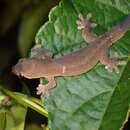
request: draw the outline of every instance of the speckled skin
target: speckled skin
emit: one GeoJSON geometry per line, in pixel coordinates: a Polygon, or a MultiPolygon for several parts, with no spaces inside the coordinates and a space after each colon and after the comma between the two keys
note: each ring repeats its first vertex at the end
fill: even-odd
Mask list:
{"type": "MultiPolygon", "coordinates": [[[[33,58],[24,58],[19,60],[17,64],[13,67],[13,71],[16,75],[21,76],[32,79],[33,78],[39,78],[44,77],[49,79],[49,83],[46,85],[39,85],[37,94],[42,95],[46,94],[49,89],[54,87],[56,84],[54,80],[54,77],[59,76],[70,76],[79,75],[88,71],[94,67],[99,61],[106,66],[105,68],[109,71],[111,72],[113,68],[114,68],[116,72],[119,72],[117,65],[122,64],[126,64],[126,62],[124,61],[118,61],[108,57],[108,50],[111,45],[122,37],[123,37],[124,33],[127,31],[130,26],[130,15],[120,24],[114,27],[103,35],[99,37],[98,38],[95,34],[91,34],[89,30],[91,26],[92,27],[95,27],[96,25],[95,23],[91,24],[87,21],[92,17],[92,13],[87,15],[87,19],[86,21],[83,17],[81,13],[78,18],[81,19],[77,21],[78,27],[78,29],[83,29],[83,31],[82,35],[85,41],[86,41],[90,44],[87,47],[83,48],[71,53],[56,59],[51,58],[52,54],[50,54],[50,58],[49,58],[48,54],[46,59],[46,53],[41,53],[43,51],[42,49],[40,53],[41,57],[45,56],[44,60],[43,58],[39,58],[39,54],[37,59],[35,55],[35,57],[33,58]]],[[[36,51],[38,50],[37,48],[36,51]]]]}

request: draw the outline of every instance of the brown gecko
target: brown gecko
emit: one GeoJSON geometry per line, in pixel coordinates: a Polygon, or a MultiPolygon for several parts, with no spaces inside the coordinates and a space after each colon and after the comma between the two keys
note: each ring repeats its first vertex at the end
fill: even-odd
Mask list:
{"type": "Polygon", "coordinates": [[[83,48],[61,57],[60,58],[52,59],[52,53],[46,50],[40,49],[40,47],[38,47],[32,50],[33,51],[37,53],[31,58],[24,58],[20,59],[16,65],[14,66],[12,70],[16,75],[25,77],[30,79],[35,78],[39,78],[43,77],[48,79],[48,84],[44,85],[40,84],[37,88],[37,94],[40,95],[44,95],[48,94],[48,90],[55,87],[56,85],[56,81],[55,83],[54,77],[61,76],[72,76],[79,75],[83,73],[87,72],[91,69],[100,61],[105,67],[109,72],[111,72],[113,68],[114,68],[117,73],[119,73],[119,70],[117,66],[121,64],[126,64],[126,61],[122,61],[116,60],[113,58],[117,56],[115,55],[110,58],[108,57],[109,53],[108,49],[111,45],[122,37],[129,28],[130,26],[130,15],[120,24],[114,27],[103,35],[102,35],[98,37],[94,34],[90,33],[90,28],[92,27],[96,27],[96,23],[89,23],[89,19],[93,16],[90,12],[85,20],[82,14],[79,15],[79,19],[76,23],[78,24],[78,29],[83,29],[82,35],[84,39],[89,44],[87,47],[83,48]]]}

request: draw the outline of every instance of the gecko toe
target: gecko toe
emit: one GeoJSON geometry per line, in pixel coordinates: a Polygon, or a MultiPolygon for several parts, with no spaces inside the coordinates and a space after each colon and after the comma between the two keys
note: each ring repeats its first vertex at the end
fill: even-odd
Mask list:
{"type": "Polygon", "coordinates": [[[80,12],[79,17],[79,19],[82,20],[84,20],[84,18],[82,14],[80,12]]]}
{"type": "Polygon", "coordinates": [[[118,52],[114,52],[114,54],[110,57],[112,58],[116,58],[120,56],[118,52]]]}
{"type": "Polygon", "coordinates": [[[84,28],[81,24],[80,26],[77,27],[78,30],[80,30],[84,28]]]}
{"type": "Polygon", "coordinates": [[[105,65],[105,70],[106,68],[108,72],[112,72],[113,70],[114,69],[116,73],[120,73],[120,70],[117,65],[113,66],[114,65],[107,65],[106,67],[105,65]]]}
{"type": "Polygon", "coordinates": [[[41,96],[42,97],[46,97],[51,95],[48,88],[48,85],[39,84],[37,88],[35,89],[37,90],[36,94],[41,96]]]}
{"type": "Polygon", "coordinates": [[[82,23],[80,22],[82,21],[78,20],[77,19],[76,24],[80,25],[82,23]]]}
{"type": "Polygon", "coordinates": [[[45,92],[48,91],[47,86],[45,85],[39,84],[37,88],[36,87],[37,93],[37,95],[44,95],[45,92]]]}
{"type": "Polygon", "coordinates": [[[36,87],[37,93],[37,95],[46,96],[50,96],[49,92],[48,91],[56,86],[56,81],[55,83],[54,77],[49,77],[48,80],[49,82],[48,83],[44,85],[45,84],[39,84],[37,88],[36,87]]]}
{"type": "Polygon", "coordinates": [[[38,90],[42,90],[40,89],[44,88],[45,85],[41,84],[40,83],[36,89],[38,90]]]}
{"type": "Polygon", "coordinates": [[[119,60],[118,65],[123,65],[121,64],[126,65],[127,63],[127,61],[120,61],[119,60]]]}
{"type": "Polygon", "coordinates": [[[119,68],[118,69],[118,65],[126,64],[128,62],[124,61],[113,61],[113,62],[108,64],[108,65],[105,66],[105,70],[106,68],[108,72],[112,72],[113,70],[114,69],[116,73],[120,73],[121,72],[119,68]]]}
{"type": "Polygon", "coordinates": [[[48,91],[45,92],[45,93],[40,96],[42,97],[46,97],[51,96],[50,92],[48,91]]]}
{"type": "Polygon", "coordinates": [[[98,25],[95,23],[93,23],[89,25],[93,28],[94,28],[98,25]]]}
{"type": "Polygon", "coordinates": [[[112,66],[108,65],[106,67],[105,65],[105,69],[109,72],[112,72],[112,66]]]}
{"type": "Polygon", "coordinates": [[[89,20],[91,19],[93,15],[91,14],[93,13],[88,13],[86,19],[89,20]]]}

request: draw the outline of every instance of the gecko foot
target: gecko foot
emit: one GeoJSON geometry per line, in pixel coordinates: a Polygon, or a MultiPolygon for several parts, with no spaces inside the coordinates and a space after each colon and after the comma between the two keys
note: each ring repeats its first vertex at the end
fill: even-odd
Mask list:
{"type": "Polygon", "coordinates": [[[105,70],[106,68],[108,72],[112,72],[113,68],[114,68],[116,73],[120,73],[120,68],[119,70],[118,65],[124,64],[124,65],[128,62],[124,61],[119,61],[113,60],[113,63],[111,63],[105,66],[105,70]]]}
{"type": "Polygon", "coordinates": [[[76,27],[80,30],[81,29],[93,27],[96,27],[98,25],[95,23],[91,23],[93,24],[89,23],[90,18],[91,20],[92,14],[93,13],[88,13],[87,17],[85,19],[81,13],[79,15],[79,20],[76,21],[76,24],[78,24],[78,27],[76,27]]]}
{"type": "Polygon", "coordinates": [[[40,95],[46,97],[46,96],[50,96],[49,89],[48,90],[48,85],[39,84],[37,88],[35,89],[37,89],[37,93],[35,94],[40,95]]]}
{"type": "Polygon", "coordinates": [[[44,84],[39,84],[37,88],[36,87],[37,91],[37,95],[46,96],[50,96],[49,90],[55,87],[56,85],[56,81],[55,83],[54,77],[52,77],[50,78],[49,76],[48,81],[49,81],[48,84],[42,85],[44,84]]]}

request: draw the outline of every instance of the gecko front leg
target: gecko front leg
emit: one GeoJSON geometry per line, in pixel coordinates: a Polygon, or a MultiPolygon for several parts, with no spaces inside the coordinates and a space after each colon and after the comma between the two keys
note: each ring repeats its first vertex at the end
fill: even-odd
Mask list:
{"type": "Polygon", "coordinates": [[[105,49],[104,50],[101,54],[100,58],[100,62],[105,65],[105,69],[109,70],[108,71],[108,72],[112,72],[113,69],[115,69],[116,73],[119,73],[120,71],[118,67],[118,65],[125,64],[128,62],[124,61],[116,60],[113,58],[118,57],[118,55],[115,51],[115,54],[111,57],[112,58],[108,57],[108,49],[103,48],[105,49]]]}
{"type": "Polygon", "coordinates": [[[31,53],[33,58],[42,59],[52,58],[53,54],[52,52],[44,49],[42,45],[37,45],[37,46],[31,49],[31,53]]]}
{"type": "Polygon", "coordinates": [[[93,14],[89,13],[86,18],[86,20],[81,13],[80,15],[79,13],[79,20],[76,21],[76,22],[78,25],[77,29],[78,28],[79,29],[83,29],[82,36],[86,42],[90,43],[96,40],[97,38],[98,37],[94,34],[90,32],[90,28],[93,28],[97,26],[97,24],[95,23],[90,23],[89,21],[92,16],[92,15],[93,14]]]}
{"type": "MultiPolygon", "coordinates": [[[[57,85],[56,84],[54,77],[45,77],[48,79],[48,83],[44,85],[43,84],[39,84],[37,88],[36,87],[37,91],[37,95],[46,96],[50,96],[49,90],[52,88],[53,88],[57,85]]],[[[44,59],[52,58],[53,54],[53,53],[47,50],[44,50],[42,46],[40,45],[36,46],[35,48],[31,49],[31,53],[33,53],[33,58],[41,59],[45,60],[44,59]]]]}
{"type": "Polygon", "coordinates": [[[37,88],[36,87],[37,91],[37,95],[46,96],[50,96],[49,90],[55,87],[56,86],[56,82],[54,78],[55,77],[48,77],[48,84],[42,85],[44,84],[39,84],[37,88]]]}

